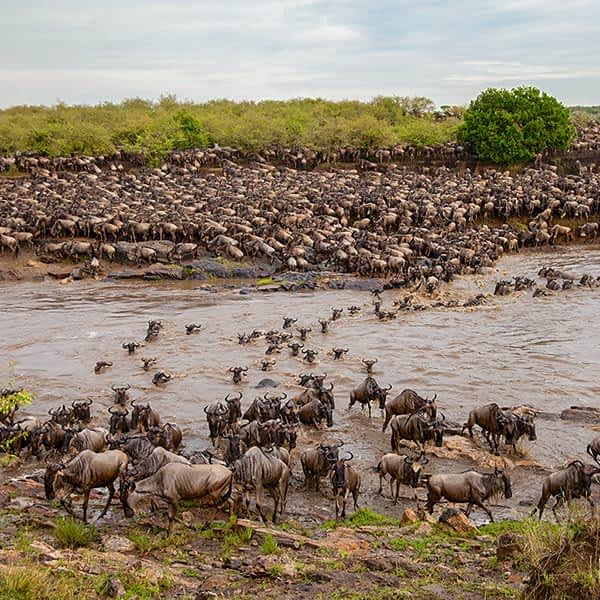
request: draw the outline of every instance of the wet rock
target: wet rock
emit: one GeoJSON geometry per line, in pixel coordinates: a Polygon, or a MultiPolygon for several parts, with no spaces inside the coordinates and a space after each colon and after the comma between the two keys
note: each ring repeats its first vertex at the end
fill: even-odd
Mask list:
{"type": "Polygon", "coordinates": [[[29,546],[38,553],[38,558],[45,561],[56,560],[62,558],[61,552],[52,547],[41,540],[34,540],[29,546]]]}
{"type": "Polygon", "coordinates": [[[124,596],[126,592],[124,587],[120,579],[112,578],[107,580],[103,587],[102,592],[102,596],[109,598],[120,598],[124,596]]]}
{"type": "Polygon", "coordinates": [[[406,508],[408,509],[405,509],[401,517],[401,523],[403,524],[414,523],[420,520],[417,514],[417,512],[410,508],[406,508]]]}
{"type": "Polygon", "coordinates": [[[47,272],[48,276],[55,279],[63,279],[69,277],[72,271],[68,268],[62,267],[57,267],[55,268],[49,268],[47,272]]]}
{"type": "Polygon", "coordinates": [[[185,272],[183,267],[176,265],[164,265],[156,263],[149,266],[144,273],[143,278],[147,280],[160,280],[164,279],[177,280],[181,280],[185,279],[185,272]]]}
{"type": "Polygon", "coordinates": [[[571,407],[562,411],[560,415],[561,419],[595,424],[600,422],[600,409],[586,406],[571,406],[571,407]]]}
{"type": "Polygon", "coordinates": [[[259,381],[255,387],[256,388],[258,389],[272,387],[277,387],[281,384],[278,384],[280,383],[268,378],[264,378],[259,381]]]}
{"type": "Polygon", "coordinates": [[[439,516],[439,522],[448,526],[455,531],[459,533],[466,533],[477,532],[478,530],[476,526],[462,511],[458,511],[454,509],[447,509],[439,516]]]}
{"type": "Polygon", "coordinates": [[[84,279],[84,274],[82,269],[78,267],[75,267],[70,273],[70,277],[74,280],[76,281],[84,279]]]}
{"type": "Polygon", "coordinates": [[[209,277],[224,278],[230,277],[228,269],[223,264],[212,258],[204,258],[204,259],[192,261],[190,266],[195,270],[191,278],[196,279],[201,278],[196,276],[198,272],[202,273],[205,278],[209,277]]]}
{"type": "Polygon", "coordinates": [[[134,552],[136,548],[135,544],[130,540],[122,536],[116,535],[111,536],[104,536],[102,539],[103,548],[107,551],[126,553],[134,552]]]}
{"type": "Polygon", "coordinates": [[[499,561],[502,561],[513,557],[522,551],[524,543],[524,539],[521,535],[510,533],[502,533],[497,539],[496,555],[499,561]]]}

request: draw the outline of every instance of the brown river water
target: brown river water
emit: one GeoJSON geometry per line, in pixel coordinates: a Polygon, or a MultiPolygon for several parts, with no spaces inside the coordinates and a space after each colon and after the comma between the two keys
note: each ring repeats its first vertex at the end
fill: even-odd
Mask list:
{"type": "MultiPolygon", "coordinates": [[[[484,307],[472,309],[437,309],[399,314],[396,320],[381,323],[373,314],[371,293],[352,291],[239,294],[239,289],[208,291],[196,282],[81,282],[65,285],[53,283],[0,283],[0,383],[10,380],[35,392],[37,400],[23,412],[42,416],[49,407],[87,397],[94,398],[95,423],[106,427],[112,384],[131,384],[131,398],[149,400],[165,420],[175,421],[183,427],[187,449],[208,447],[208,432],[202,407],[236,389],[243,391],[245,408],[260,391],[254,388],[264,376],[275,380],[290,395],[300,390],[293,380],[297,372],[327,372],[335,384],[336,406],[333,428],[324,432],[304,431],[299,440],[300,447],[325,439],[343,439],[356,456],[354,462],[365,469],[362,504],[394,514],[402,510],[376,495],[377,477],[370,469],[389,448],[389,433],[381,433],[382,416],[375,406],[372,420],[356,406],[348,412],[349,391],[365,378],[360,358],[379,358],[374,375],[381,385],[393,384],[392,395],[409,386],[423,395],[437,393],[440,407],[449,419],[462,423],[472,407],[495,401],[504,406],[525,403],[544,411],[537,421],[537,442],[525,442],[526,457],[545,469],[517,468],[512,472],[514,498],[492,509],[502,518],[527,513],[526,504],[537,498],[543,473],[577,457],[585,458],[585,445],[596,435],[588,426],[559,419],[560,412],[571,405],[598,406],[600,359],[600,290],[574,289],[546,298],[533,298],[529,292],[491,300],[484,307]],[[319,349],[318,362],[312,367],[285,351],[275,356],[278,365],[267,374],[258,369],[266,346],[264,339],[240,347],[236,333],[281,328],[282,316],[297,316],[298,324],[314,328],[305,347],[319,349]],[[129,356],[120,344],[132,340],[142,341],[148,319],[161,319],[166,326],[156,340],[129,356]],[[158,358],[158,368],[172,370],[176,378],[160,389],[151,384],[151,375],[141,370],[140,356],[158,358]],[[317,319],[329,317],[331,307],[345,307],[361,305],[364,310],[354,318],[345,313],[326,335],[320,334],[317,319]],[[226,369],[234,365],[250,367],[244,384],[234,386],[226,369]],[[334,345],[351,349],[344,359],[336,362],[327,354],[334,345]],[[96,376],[92,367],[100,359],[114,362],[114,367],[96,376]],[[202,323],[202,332],[186,337],[183,325],[192,322],[202,323]]],[[[448,292],[463,299],[480,292],[492,291],[496,279],[516,274],[533,276],[543,264],[574,272],[600,275],[600,250],[580,247],[506,257],[484,276],[456,281],[448,292]]],[[[301,491],[301,468],[297,462],[287,511],[304,519],[330,517],[333,501],[322,495],[301,491]]],[[[426,471],[460,471],[475,465],[471,460],[434,459],[427,466],[426,471]]],[[[385,307],[404,292],[390,290],[383,295],[385,307]]]]}

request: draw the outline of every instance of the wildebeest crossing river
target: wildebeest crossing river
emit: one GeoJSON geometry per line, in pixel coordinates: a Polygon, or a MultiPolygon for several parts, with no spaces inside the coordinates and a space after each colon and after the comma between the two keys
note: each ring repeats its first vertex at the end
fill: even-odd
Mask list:
{"type": "MultiPolygon", "coordinates": [[[[514,497],[493,510],[501,517],[527,514],[529,502],[537,501],[543,473],[576,458],[585,459],[585,449],[595,432],[580,422],[560,419],[560,412],[572,405],[596,406],[599,391],[600,290],[573,289],[538,299],[526,292],[502,298],[491,297],[482,307],[401,312],[396,319],[381,323],[373,313],[371,294],[352,290],[240,295],[239,289],[210,291],[194,282],[175,283],[83,282],[67,286],[51,283],[0,284],[0,382],[13,381],[37,394],[34,403],[22,412],[44,416],[48,408],[77,399],[93,398],[94,423],[106,426],[112,398],[111,384],[131,384],[131,398],[149,400],[165,419],[181,425],[187,449],[201,449],[210,445],[203,406],[233,391],[243,391],[243,409],[263,390],[255,387],[265,376],[279,383],[278,389],[292,395],[300,390],[295,377],[300,372],[327,373],[334,386],[336,405],[333,428],[319,432],[304,428],[299,440],[299,448],[326,439],[343,439],[365,475],[360,503],[384,512],[400,515],[402,508],[377,495],[377,475],[371,470],[382,453],[390,451],[389,432],[381,433],[382,418],[374,405],[372,419],[356,405],[348,411],[349,392],[366,377],[360,358],[378,358],[373,375],[381,385],[393,384],[392,395],[410,387],[423,395],[437,393],[438,405],[449,420],[463,423],[472,407],[495,401],[502,406],[529,404],[542,412],[537,419],[537,442],[525,442],[526,458],[539,466],[516,467],[512,473],[514,497]],[[298,318],[296,325],[313,328],[304,346],[320,351],[313,366],[291,356],[287,348],[272,357],[278,362],[270,372],[259,370],[265,349],[264,339],[252,344],[238,345],[237,333],[281,328],[283,316],[298,318]],[[124,342],[142,340],[149,319],[161,319],[165,326],[157,340],[139,348],[132,357],[121,347],[124,342]],[[141,357],[157,357],[156,367],[173,372],[174,379],[161,388],[151,384],[152,374],[141,369],[141,357]],[[330,317],[332,307],[362,306],[356,317],[344,312],[325,335],[319,332],[318,319],[330,317]],[[228,369],[237,365],[249,367],[241,385],[233,385],[228,369]],[[105,372],[95,375],[93,365],[101,359],[115,363],[105,372]],[[350,348],[344,359],[334,361],[330,353],[333,347],[350,348]],[[186,323],[201,323],[200,333],[185,336],[186,323]]],[[[570,271],[600,275],[600,250],[571,248],[548,253],[515,255],[501,261],[488,274],[455,281],[448,293],[463,297],[493,290],[494,282],[507,273],[533,276],[541,266],[548,265],[570,271]]],[[[287,511],[306,519],[331,517],[335,505],[329,498],[301,490],[301,469],[296,460],[287,511]]],[[[447,456],[429,461],[426,471],[462,471],[474,463],[463,454],[454,460],[447,456]]],[[[386,291],[382,300],[387,305],[407,292],[386,291]]],[[[480,439],[481,457],[488,453],[480,439]]]]}

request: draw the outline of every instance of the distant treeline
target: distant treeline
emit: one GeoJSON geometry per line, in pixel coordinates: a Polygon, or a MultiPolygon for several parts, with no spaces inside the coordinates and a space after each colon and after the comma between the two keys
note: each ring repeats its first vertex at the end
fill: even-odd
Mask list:
{"type": "Polygon", "coordinates": [[[155,102],[139,99],[125,100],[119,104],[105,103],[94,106],[18,106],[0,111],[0,155],[29,152],[50,156],[93,155],[110,154],[119,149],[143,153],[150,164],[159,163],[171,150],[218,145],[253,151],[276,146],[287,147],[301,146],[316,150],[331,151],[348,146],[360,148],[374,148],[398,144],[425,145],[438,145],[454,139],[463,111],[462,107],[444,107],[436,111],[431,100],[420,97],[378,97],[369,102],[302,99],[283,101],[239,102],[217,100],[201,104],[179,101],[170,95],[155,102]]]}
{"type": "Polygon", "coordinates": [[[596,106],[574,106],[570,107],[571,112],[572,112],[576,121],[580,121],[585,122],[592,119],[600,122],[600,105],[596,106]]]}

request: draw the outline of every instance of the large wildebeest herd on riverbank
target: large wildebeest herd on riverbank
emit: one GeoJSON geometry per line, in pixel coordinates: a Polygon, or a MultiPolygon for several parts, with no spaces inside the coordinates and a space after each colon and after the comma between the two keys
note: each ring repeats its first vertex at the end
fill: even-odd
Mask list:
{"type": "MultiPolygon", "coordinates": [[[[243,377],[248,368],[234,364],[224,375],[231,378],[232,392],[203,406],[209,434],[204,451],[193,452],[186,448],[182,430],[176,423],[166,422],[150,403],[130,398],[129,385],[112,385],[112,403],[105,414],[92,415],[92,400],[82,400],[50,409],[48,420],[23,415],[21,409],[0,415],[0,446],[45,464],[44,484],[47,500],[57,499],[72,514],[72,493],[83,493],[83,518],[86,520],[91,489],[107,487],[109,494],[99,519],[106,513],[118,488],[125,516],[130,517],[148,507],[167,504],[171,532],[181,499],[201,499],[216,509],[226,504],[235,515],[250,512],[252,498],[262,520],[268,519],[265,491],[275,500],[271,518],[276,521],[285,511],[291,476],[302,478],[308,493],[319,493],[322,478],[328,478],[334,500],[336,517],[344,517],[349,496],[357,508],[365,473],[352,464],[353,454],[344,448],[344,440],[329,441],[323,433],[332,426],[341,400],[335,392],[335,375],[298,372],[296,394],[269,392],[244,399],[243,377]],[[318,432],[320,443],[308,442],[307,431],[318,432]]],[[[492,472],[426,473],[428,445],[444,446],[444,436],[466,432],[472,437],[476,425],[495,454],[513,449],[521,437],[536,440],[535,411],[527,406],[501,407],[495,403],[472,408],[463,425],[448,423],[443,412],[443,401],[434,394],[430,399],[408,388],[391,395],[392,386],[379,383],[375,359],[362,359],[363,374],[356,373],[356,387],[351,391],[346,411],[369,408],[364,422],[378,423],[371,415],[371,403],[382,412],[381,436],[391,428],[390,450],[371,468],[379,474],[379,494],[389,478],[390,494],[396,504],[401,486],[427,488],[426,508],[430,513],[441,499],[467,504],[467,515],[476,505],[493,518],[485,501],[500,494],[509,499],[513,493],[509,473],[496,467],[492,472]]],[[[554,509],[565,501],[583,496],[591,503],[591,485],[600,468],[576,460],[545,479],[538,507],[540,519],[549,497],[556,498],[554,509]]],[[[312,323],[294,328],[295,318],[285,316],[279,328],[239,335],[239,345],[260,344],[283,351],[284,343],[292,356],[298,356],[298,349],[311,338],[312,323]]],[[[154,359],[140,356],[138,342],[114,343],[134,369],[156,370],[148,375],[156,386],[175,385],[154,359]]],[[[319,320],[333,327],[344,327],[363,308],[333,308],[330,318],[319,320]]],[[[162,321],[149,321],[143,347],[161,344],[162,321]]],[[[181,335],[202,335],[202,324],[193,323],[181,328],[181,335]]],[[[101,377],[113,364],[108,361],[100,361],[89,369],[101,377]]],[[[600,465],[600,436],[586,450],[600,465]]],[[[325,336],[328,330],[322,326],[312,336],[325,336]]],[[[6,397],[14,391],[6,389],[0,393],[6,397]]],[[[303,363],[311,362],[306,354],[303,363]]]]}
{"type": "Polygon", "coordinates": [[[560,175],[556,166],[542,163],[514,174],[489,168],[480,172],[443,167],[411,170],[386,161],[380,171],[341,170],[321,171],[299,170],[256,161],[243,167],[226,158],[219,158],[219,170],[204,171],[191,152],[186,160],[176,153],[161,169],[95,169],[91,171],[39,170],[24,178],[0,178],[0,251],[17,253],[24,247],[34,248],[43,260],[102,258],[136,264],[183,262],[210,255],[237,261],[257,261],[275,271],[334,271],[389,278],[397,286],[426,280],[429,290],[459,274],[470,273],[493,263],[504,252],[574,240],[596,240],[598,229],[600,175],[593,164],[579,168],[576,174],[560,175]]]}

